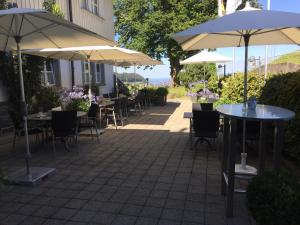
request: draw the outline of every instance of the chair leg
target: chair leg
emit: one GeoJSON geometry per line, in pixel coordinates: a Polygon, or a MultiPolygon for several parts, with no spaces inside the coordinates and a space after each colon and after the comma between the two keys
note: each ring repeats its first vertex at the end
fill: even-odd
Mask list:
{"type": "Polygon", "coordinates": [[[101,142],[99,140],[99,135],[97,127],[97,122],[98,121],[94,120],[94,125],[96,133],[97,139],[97,143],[101,142]]]}
{"type": "Polygon", "coordinates": [[[115,113],[113,110],[113,115],[114,123],[117,131],[117,123],[115,113]]]}
{"type": "Polygon", "coordinates": [[[12,151],[15,151],[15,148],[17,135],[15,132],[14,135],[13,142],[12,151]]]}
{"type": "Polygon", "coordinates": [[[56,151],[55,144],[55,137],[56,136],[52,135],[52,143],[53,153],[57,152],[56,151]]]}

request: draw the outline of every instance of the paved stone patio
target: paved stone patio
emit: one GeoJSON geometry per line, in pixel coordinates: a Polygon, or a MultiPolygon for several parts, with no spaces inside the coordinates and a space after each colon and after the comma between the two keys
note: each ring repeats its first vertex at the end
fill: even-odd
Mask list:
{"type": "MultiPolygon", "coordinates": [[[[188,137],[189,121],[183,119],[183,111],[191,111],[191,103],[187,101],[174,101],[169,103],[164,107],[152,107],[146,110],[145,115],[130,117],[127,125],[117,130],[110,128],[101,136],[100,144],[88,137],[80,137],[78,149],[72,149],[70,153],[64,150],[62,145],[57,144],[57,152],[53,154],[51,147],[43,146],[33,146],[32,165],[37,166],[57,167],[56,173],[35,187],[29,187],[6,185],[0,195],[0,225],[123,225],[217,225],[230,224],[234,225],[255,224],[246,209],[244,201],[244,195],[235,195],[235,217],[231,219],[225,219],[225,198],[220,195],[220,164],[217,152],[209,150],[205,145],[199,146],[196,152],[190,150],[188,137]]],[[[16,152],[10,153],[11,143],[5,144],[2,138],[0,149],[1,165],[5,173],[14,171],[24,165],[22,140],[20,141],[16,152]]],[[[12,139],[7,137],[5,141],[12,139]]]]}

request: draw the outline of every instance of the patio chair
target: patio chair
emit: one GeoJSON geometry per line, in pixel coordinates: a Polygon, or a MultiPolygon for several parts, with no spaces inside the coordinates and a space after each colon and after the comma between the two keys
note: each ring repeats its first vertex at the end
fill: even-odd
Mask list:
{"type": "Polygon", "coordinates": [[[52,119],[51,123],[52,131],[52,138],[53,150],[55,153],[55,139],[60,139],[64,144],[65,149],[69,152],[69,148],[70,138],[74,138],[76,145],[78,141],[78,131],[77,116],[77,112],[75,111],[53,111],[52,114],[52,119]]]}
{"type": "Polygon", "coordinates": [[[201,109],[201,110],[205,111],[209,111],[213,110],[213,103],[200,103],[201,109]]]}
{"type": "Polygon", "coordinates": [[[117,131],[118,124],[117,126],[117,121],[120,121],[123,127],[124,125],[124,121],[122,109],[122,105],[121,98],[119,98],[114,100],[115,103],[113,107],[109,108],[106,108],[106,112],[107,124],[108,125],[110,119],[112,119],[114,123],[116,129],[117,131]]]}
{"type": "Polygon", "coordinates": [[[130,112],[133,112],[142,114],[143,110],[143,103],[145,96],[145,94],[143,92],[139,91],[138,92],[135,98],[130,101],[128,107],[130,112]]]}
{"type": "Polygon", "coordinates": [[[211,144],[210,139],[215,139],[218,137],[219,125],[219,113],[216,111],[202,111],[194,110],[193,113],[193,118],[192,122],[193,126],[192,145],[193,147],[193,136],[197,138],[199,138],[198,139],[195,144],[196,146],[198,143],[202,143],[201,144],[205,142],[212,148],[211,144]]]}
{"type": "MultiPolygon", "coordinates": [[[[26,136],[25,135],[24,122],[22,118],[21,119],[21,115],[14,111],[10,110],[8,112],[13,124],[14,129],[14,133],[13,144],[12,150],[15,150],[15,146],[17,138],[26,136]]],[[[42,128],[38,127],[34,127],[28,126],[28,135],[35,135],[35,138],[36,142],[40,142],[40,136],[38,135],[43,135],[43,131],[42,128]]]]}
{"type": "Polygon", "coordinates": [[[83,120],[85,121],[80,121],[80,125],[79,128],[88,128],[90,129],[92,140],[93,138],[93,129],[95,129],[96,137],[97,137],[97,141],[99,144],[99,138],[100,134],[98,133],[97,120],[97,115],[99,111],[99,105],[95,103],[92,103],[88,110],[87,117],[83,120]]]}

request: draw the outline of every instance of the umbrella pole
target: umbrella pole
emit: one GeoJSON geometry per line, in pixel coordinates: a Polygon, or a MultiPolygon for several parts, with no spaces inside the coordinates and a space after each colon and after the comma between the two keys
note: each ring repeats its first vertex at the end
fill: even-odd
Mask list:
{"type": "Polygon", "coordinates": [[[206,78],[205,80],[206,77],[206,73],[205,75],[206,71],[205,69],[206,65],[205,62],[203,67],[204,71],[204,91],[205,93],[206,83],[206,78]]]}
{"type": "Polygon", "coordinates": [[[90,56],[87,57],[88,65],[88,71],[89,85],[88,95],[89,99],[89,104],[91,105],[92,100],[91,85],[91,73],[90,60],[90,56]]]}
{"type": "MultiPolygon", "coordinates": [[[[250,37],[249,33],[248,35],[244,35],[245,49],[245,59],[244,78],[244,103],[243,101],[244,106],[244,110],[246,110],[247,98],[247,86],[248,68],[248,49],[250,37]]],[[[243,120],[243,147],[241,157],[241,164],[243,169],[246,169],[246,159],[247,155],[246,150],[246,120],[243,120]]]]}
{"type": "Polygon", "coordinates": [[[116,85],[116,94],[118,98],[119,96],[119,92],[118,83],[117,70],[117,64],[115,60],[115,71],[116,85]]]}
{"type": "Polygon", "coordinates": [[[136,64],[134,62],[134,84],[136,84],[136,64]]]}
{"type": "Polygon", "coordinates": [[[27,108],[25,96],[24,86],[23,73],[22,66],[22,62],[20,46],[19,44],[20,44],[21,39],[20,37],[16,37],[17,49],[18,58],[19,70],[20,83],[21,93],[21,112],[23,117],[24,123],[25,140],[26,144],[26,153],[25,157],[26,163],[26,173],[29,177],[31,175],[30,166],[30,161],[31,155],[29,147],[28,131],[27,120],[27,108]]]}

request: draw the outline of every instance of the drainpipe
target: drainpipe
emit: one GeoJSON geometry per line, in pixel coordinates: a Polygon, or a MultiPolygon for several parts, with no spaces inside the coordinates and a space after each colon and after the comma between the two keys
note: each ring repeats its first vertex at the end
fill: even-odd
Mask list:
{"type": "MultiPolygon", "coordinates": [[[[71,76],[72,88],[75,84],[75,77],[74,73],[75,75],[74,70],[75,72],[74,67],[74,62],[75,61],[71,60],[71,76]]],[[[73,18],[72,5],[72,0],[68,0],[68,4],[69,18],[70,22],[73,22],[73,18]]]]}

